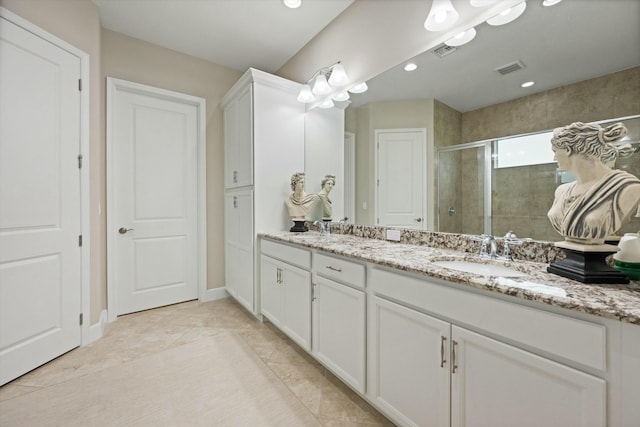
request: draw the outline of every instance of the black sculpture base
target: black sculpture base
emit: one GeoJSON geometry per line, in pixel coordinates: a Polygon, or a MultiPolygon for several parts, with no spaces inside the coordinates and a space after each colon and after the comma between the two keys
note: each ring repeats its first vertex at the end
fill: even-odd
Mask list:
{"type": "Polygon", "coordinates": [[[294,220],[294,225],[290,230],[290,232],[307,232],[309,229],[305,222],[306,221],[298,221],[294,220]]]}
{"type": "Polygon", "coordinates": [[[551,264],[547,269],[548,272],[574,280],[584,283],[629,283],[629,279],[624,274],[610,266],[605,261],[606,257],[617,251],[581,251],[576,249],[572,249],[555,244],[562,248],[566,255],[565,259],[551,264]]]}

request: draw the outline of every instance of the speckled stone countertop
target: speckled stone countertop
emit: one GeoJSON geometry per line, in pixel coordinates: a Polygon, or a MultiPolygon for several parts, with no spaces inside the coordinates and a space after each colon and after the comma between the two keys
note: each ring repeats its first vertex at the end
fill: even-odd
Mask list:
{"type": "Polygon", "coordinates": [[[469,260],[501,266],[505,266],[505,262],[490,260],[482,260],[475,254],[421,245],[405,244],[355,236],[350,234],[333,234],[329,236],[323,236],[316,232],[311,231],[306,233],[269,233],[260,235],[271,239],[315,249],[359,260],[440,279],[476,288],[585,313],[629,323],[640,325],[640,282],[632,282],[628,285],[612,284],[585,284],[545,272],[548,263],[521,261],[512,262],[506,265],[526,275],[517,277],[502,277],[486,276],[454,270],[433,264],[440,261],[469,260]]]}

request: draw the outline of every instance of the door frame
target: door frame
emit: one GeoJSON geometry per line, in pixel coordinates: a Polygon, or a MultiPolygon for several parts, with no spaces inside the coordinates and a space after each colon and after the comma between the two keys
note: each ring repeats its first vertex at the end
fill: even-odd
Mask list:
{"type": "Polygon", "coordinates": [[[379,141],[380,135],[390,133],[416,132],[422,135],[423,152],[422,173],[422,183],[424,190],[422,205],[424,215],[424,219],[421,230],[424,231],[433,229],[433,197],[429,194],[433,192],[430,178],[432,175],[428,168],[429,165],[428,158],[432,157],[433,148],[429,143],[426,128],[384,128],[384,129],[374,129],[374,179],[373,183],[374,187],[374,226],[380,226],[377,220],[379,217],[379,187],[378,183],[379,179],[379,141]]]}
{"type": "Polygon", "coordinates": [[[91,244],[90,195],[90,81],[90,55],[5,8],[0,5],[0,16],[18,26],[79,58],[80,62],[80,76],[83,88],[80,92],[80,140],[79,153],[82,157],[82,166],[79,170],[80,174],[80,209],[82,244],[80,248],[81,256],[80,266],[81,272],[81,294],[77,296],[81,302],[81,311],[84,320],[81,325],[81,340],[80,345],[84,346],[99,338],[95,333],[92,334],[90,322],[91,316],[91,273],[90,268],[91,264],[90,253],[91,244]]]}
{"type": "Polygon", "coordinates": [[[115,230],[116,226],[114,216],[109,207],[114,205],[115,198],[114,189],[115,180],[113,167],[114,161],[114,128],[115,108],[118,92],[124,92],[135,93],[152,96],[171,101],[176,101],[195,106],[197,110],[198,123],[197,136],[197,179],[198,183],[197,196],[197,246],[198,250],[197,261],[197,278],[198,299],[202,301],[206,299],[207,285],[207,272],[206,187],[206,100],[202,98],[142,84],[111,77],[107,77],[106,116],[106,170],[107,204],[107,273],[108,322],[116,321],[115,274],[114,261],[115,235],[109,230],[115,230]]]}

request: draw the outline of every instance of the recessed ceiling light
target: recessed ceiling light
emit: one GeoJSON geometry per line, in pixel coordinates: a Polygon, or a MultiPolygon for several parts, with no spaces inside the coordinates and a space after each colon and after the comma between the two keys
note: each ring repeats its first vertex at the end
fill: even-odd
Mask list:
{"type": "Polygon", "coordinates": [[[552,6],[556,4],[557,4],[563,0],[543,0],[542,5],[545,6],[552,6]]]}
{"type": "Polygon", "coordinates": [[[533,86],[536,83],[532,81],[528,81],[528,82],[523,83],[522,82],[521,87],[526,88],[533,86]]]}
{"type": "Polygon", "coordinates": [[[284,5],[289,8],[297,8],[301,6],[302,0],[283,0],[284,5]]]}
{"type": "Polygon", "coordinates": [[[413,71],[417,69],[418,68],[416,64],[414,63],[407,63],[404,68],[405,71],[413,71]]]}

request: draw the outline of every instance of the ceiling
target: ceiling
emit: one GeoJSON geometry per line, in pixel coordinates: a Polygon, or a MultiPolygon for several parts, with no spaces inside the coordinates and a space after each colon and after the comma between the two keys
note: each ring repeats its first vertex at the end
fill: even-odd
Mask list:
{"type": "Polygon", "coordinates": [[[288,9],[281,0],[91,0],[98,6],[102,26],[107,29],[197,57],[243,72],[250,66],[273,74],[330,22],[355,0],[304,0],[302,6],[296,9],[288,9]]]}
{"type": "Polygon", "coordinates": [[[553,7],[542,7],[542,0],[528,0],[525,12],[514,22],[498,27],[492,27],[485,23],[476,26],[477,34],[474,40],[446,56],[438,57],[430,50],[412,59],[419,67],[416,71],[408,72],[403,69],[407,61],[368,81],[369,91],[351,97],[351,105],[356,107],[373,101],[426,98],[434,98],[461,112],[469,111],[565,85],[593,78],[640,65],[640,0],[564,0],[553,7]],[[495,69],[520,60],[526,68],[501,76],[495,69]],[[524,89],[519,85],[528,81],[535,81],[535,86],[524,89]]]}
{"type": "MultiPolygon", "coordinates": [[[[370,80],[368,93],[352,95],[351,106],[359,106],[377,100],[435,98],[459,111],[464,112],[635,66],[640,65],[640,0],[565,0],[552,7],[541,7],[542,0],[528,0],[524,14],[514,22],[500,27],[492,27],[485,23],[476,26],[478,33],[473,41],[441,59],[429,50],[412,60],[420,67],[412,73],[405,72],[400,65],[370,80]],[[524,69],[502,76],[494,69],[518,60],[525,65],[524,69]],[[537,82],[532,88],[524,89],[519,85],[528,79],[537,82]]],[[[354,0],[303,0],[302,8],[287,9],[280,0],[91,0],[99,7],[102,27],[241,71],[251,67],[274,73],[279,69],[329,23],[352,4],[354,0]]],[[[404,2],[405,7],[413,7],[422,22],[428,0],[357,0],[361,10],[366,13],[368,1],[373,9],[376,2],[404,2]]],[[[470,8],[467,0],[452,0],[461,13],[470,8]]],[[[365,33],[364,38],[376,38],[365,33]]]]}

